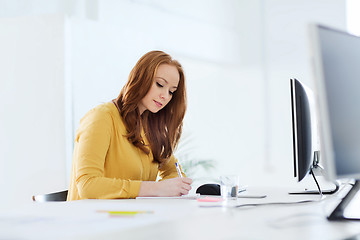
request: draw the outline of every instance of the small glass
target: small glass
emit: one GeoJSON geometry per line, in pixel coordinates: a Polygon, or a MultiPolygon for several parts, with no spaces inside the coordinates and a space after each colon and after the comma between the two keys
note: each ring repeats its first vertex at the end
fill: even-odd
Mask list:
{"type": "Polygon", "coordinates": [[[237,199],[238,195],[239,176],[235,175],[229,175],[225,176],[221,176],[220,178],[221,194],[222,198],[227,199],[225,200],[232,199],[237,199]]]}

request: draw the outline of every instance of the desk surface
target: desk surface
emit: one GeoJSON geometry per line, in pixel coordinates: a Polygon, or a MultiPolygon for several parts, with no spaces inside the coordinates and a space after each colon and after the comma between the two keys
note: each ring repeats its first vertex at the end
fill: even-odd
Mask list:
{"type": "Polygon", "coordinates": [[[298,196],[288,195],[286,190],[277,189],[268,189],[261,192],[268,195],[263,199],[240,199],[225,203],[201,203],[196,200],[184,199],[137,199],[115,200],[87,200],[68,202],[31,203],[12,209],[0,211],[0,239],[155,239],[276,239],[347,239],[360,234],[360,221],[334,222],[327,221],[326,217],[347,191],[343,189],[338,193],[318,202],[284,205],[270,205],[234,208],[236,204],[279,202],[294,202],[311,199],[318,200],[320,196],[298,196]],[[113,217],[104,211],[152,211],[148,213],[139,214],[132,216],[123,216],[113,217]]]}

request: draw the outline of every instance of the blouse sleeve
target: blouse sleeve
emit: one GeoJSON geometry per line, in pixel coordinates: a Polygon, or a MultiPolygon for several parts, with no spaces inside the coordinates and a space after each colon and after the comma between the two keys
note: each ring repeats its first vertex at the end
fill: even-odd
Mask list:
{"type": "MultiPolygon", "coordinates": [[[[159,174],[162,180],[178,177],[180,177],[179,176],[176,169],[175,162],[177,162],[177,159],[172,155],[167,162],[162,165],[159,169],[159,174]]],[[[179,164],[181,172],[183,177],[186,177],[185,173],[184,173],[180,164],[179,164]]]]}
{"type": "Polygon", "coordinates": [[[106,156],[109,149],[112,134],[114,130],[112,126],[113,123],[110,114],[104,111],[92,110],[84,116],[84,117],[81,121],[79,129],[76,136],[76,150],[74,154],[76,181],[77,188],[81,199],[95,198],[102,199],[125,198],[134,198],[138,195],[141,183],[141,181],[133,180],[127,180],[116,178],[110,178],[104,177],[104,168],[106,156]]]}

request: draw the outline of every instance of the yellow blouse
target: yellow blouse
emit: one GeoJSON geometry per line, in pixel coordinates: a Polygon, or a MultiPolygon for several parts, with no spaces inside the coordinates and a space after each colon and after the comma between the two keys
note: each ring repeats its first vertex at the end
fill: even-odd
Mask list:
{"type": "MultiPolygon", "coordinates": [[[[157,177],[158,173],[162,180],[170,178],[178,177],[177,171],[175,165],[176,160],[174,156],[170,157],[169,161],[164,164],[160,167],[158,163],[154,163],[152,153],[146,154],[129,142],[125,136],[127,132],[122,119],[115,105],[111,102],[107,102],[92,109],[81,119],[79,128],[76,133],[71,176],[69,190],[67,200],[94,199],[135,198],[139,192],[141,181],[155,181],[157,177]]],[[[147,139],[143,137],[146,145],[147,139]]]]}

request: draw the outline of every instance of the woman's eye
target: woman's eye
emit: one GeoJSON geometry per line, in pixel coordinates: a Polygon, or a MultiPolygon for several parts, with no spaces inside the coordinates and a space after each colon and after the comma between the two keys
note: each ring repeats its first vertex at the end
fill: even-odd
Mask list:
{"type": "Polygon", "coordinates": [[[161,84],[157,82],[158,83],[156,83],[158,87],[163,87],[163,85],[161,85],[161,84]]]}

